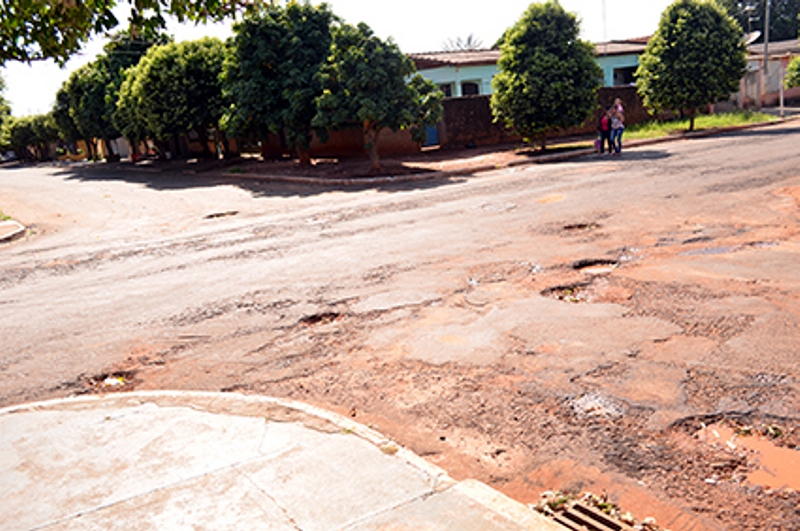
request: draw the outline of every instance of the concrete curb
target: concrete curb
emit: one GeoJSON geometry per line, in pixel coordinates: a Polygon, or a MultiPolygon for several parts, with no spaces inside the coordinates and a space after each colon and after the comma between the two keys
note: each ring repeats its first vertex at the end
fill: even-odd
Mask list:
{"type": "Polygon", "coordinates": [[[21,237],[26,233],[27,229],[26,227],[14,220],[6,220],[0,222],[0,243],[7,243],[21,237]]]}
{"type": "Polygon", "coordinates": [[[161,407],[184,407],[200,412],[223,415],[265,418],[275,422],[298,422],[311,429],[329,433],[345,433],[354,435],[372,444],[382,452],[399,458],[431,479],[433,491],[439,493],[449,492],[472,500],[491,512],[502,516],[524,529],[539,531],[556,531],[561,528],[551,520],[535,512],[527,506],[508,497],[485,484],[476,480],[455,481],[442,469],[426,461],[411,451],[398,445],[375,430],[346,417],[321,408],[300,402],[272,397],[227,393],[191,391],[135,391],[74,397],[16,405],[0,409],[0,417],[20,413],[41,411],[125,408],[151,404],[161,407]]]}

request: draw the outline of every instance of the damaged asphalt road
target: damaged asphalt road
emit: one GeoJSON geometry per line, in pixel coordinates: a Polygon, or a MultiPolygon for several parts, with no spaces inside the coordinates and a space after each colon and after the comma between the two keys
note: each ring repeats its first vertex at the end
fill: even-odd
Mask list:
{"type": "Polygon", "coordinates": [[[0,169],[0,203],[4,211],[33,229],[28,237],[0,247],[0,405],[85,393],[153,389],[225,390],[288,397],[330,408],[369,424],[458,477],[479,478],[522,502],[535,502],[543,490],[606,491],[627,510],[672,529],[800,529],[798,488],[752,483],[747,475],[760,466],[757,456],[698,438],[701,427],[724,421],[738,428],[780,426],[776,447],[800,446],[800,236],[800,125],[792,121],[778,126],[628,150],[620,160],[588,156],[564,163],[521,167],[448,180],[341,189],[198,177],[42,168],[0,169]]]}

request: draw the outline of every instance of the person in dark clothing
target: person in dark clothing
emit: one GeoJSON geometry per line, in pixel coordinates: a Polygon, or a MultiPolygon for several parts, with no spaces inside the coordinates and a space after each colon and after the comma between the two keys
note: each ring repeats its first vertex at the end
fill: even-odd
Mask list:
{"type": "Polygon", "coordinates": [[[611,107],[607,105],[602,115],[598,125],[598,130],[600,137],[600,142],[599,153],[602,154],[605,152],[605,146],[607,145],[609,154],[613,153],[613,148],[611,142],[611,133],[612,129],[611,124],[611,107]]]}

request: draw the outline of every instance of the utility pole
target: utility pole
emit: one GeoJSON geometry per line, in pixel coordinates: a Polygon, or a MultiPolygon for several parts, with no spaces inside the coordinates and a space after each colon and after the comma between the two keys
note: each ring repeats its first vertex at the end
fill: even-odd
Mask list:
{"type": "MultiPolygon", "coordinates": [[[[764,39],[763,66],[762,76],[763,80],[763,93],[765,96],[768,91],[768,82],[767,78],[768,74],[768,68],[769,56],[768,52],[769,44],[770,16],[770,12],[771,0],[766,0],[765,3],[764,39]]],[[[760,108],[760,101],[759,106],[760,108]]]]}

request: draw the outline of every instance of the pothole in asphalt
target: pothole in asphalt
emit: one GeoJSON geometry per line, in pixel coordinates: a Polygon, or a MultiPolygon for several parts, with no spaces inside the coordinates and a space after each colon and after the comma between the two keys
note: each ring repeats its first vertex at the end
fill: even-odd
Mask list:
{"type": "Polygon", "coordinates": [[[240,212],[233,210],[230,211],[226,211],[213,213],[204,216],[204,219],[216,219],[226,217],[235,216],[240,212]]]}
{"type": "Polygon", "coordinates": [[[299,323],[310,326],[324,324],[328,324],[338,320],[342,317],[342,314],[337,312],[323,312],[302,317],[299,321],[299,323]]]}
{"type": "Polygon", "coordinates": [[[561,301],[575,303],[586,302],[586,289],[591,283],[576,283],[574,284],[562,285],[549,288],[542,291],[541,295],[545,297],[554,298],[561,301]]]}
{"type": "Polygon", "coordinates": [[[571,265],[572,269],[591,275],[601,275],[610,273],[619,266],[619,262],[617,260],[605,259],[583,259],[575,262],[571,265]]]}
{"type": "Polygon", "coordinates": [[[776,247],[780,244],[778,242],[766,241],[762,242],[753,242],[746,244],[747,246],[757,248],[769,248],[776,247]]]}
{"type": "Polygon", "coordinates": [[[92,390],[106,392],[120,390],[130,389],[132,385],[137,372],[133,370],[119,371],[104,373],[90,377],[86,381],[86,385],[92,390]]]}
{"type": "Polygon", "coordinates": [[[683,245],[687,245],[697,243],[705,243],[713,241],[713,238],[708,236],[700,236],[698,237],[693,237],[685,240],[681,242],[683,245]]]}
{"type": "Polygon", "coordinates": [[[585,232],[595,230],[601,227],[599,224],[592,222],[588,223],[580,223],[570,224],[563,226],[563,231],[574,232],[585,232]]]}
{"type": "Polygon", "coordinates": [[[595,417],[618,418],[622,416],[624,412],[623,406],[608,398],[595,393],[587,393],[568,400],[568,404],[576,414],[583,416],[595,417]]]}

